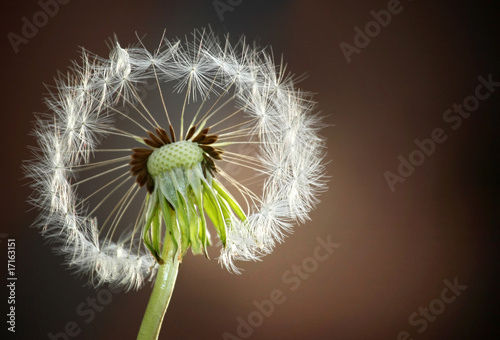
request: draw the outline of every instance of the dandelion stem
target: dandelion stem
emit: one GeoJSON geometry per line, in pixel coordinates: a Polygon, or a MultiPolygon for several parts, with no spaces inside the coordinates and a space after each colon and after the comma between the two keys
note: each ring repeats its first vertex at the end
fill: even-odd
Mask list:
{"type": "Polygon", "coordinates": [[[163,249],[162,257],[166,262],[160,265],[154,286],[138,335],[137,340],[154,340],[158,339],[163,319],[173,292],[173,290],[178,272],[179,264],[179,256],[178,249],[172,240],[172,238],[167,235],[163,249]]]}

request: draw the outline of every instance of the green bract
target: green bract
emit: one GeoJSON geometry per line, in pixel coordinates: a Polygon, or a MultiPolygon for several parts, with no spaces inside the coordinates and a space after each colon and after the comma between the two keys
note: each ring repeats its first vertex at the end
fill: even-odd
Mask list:
{"type": "Polygon", "coordinates": [[[212,222],[224,246],[226,245],[226,235],[229,222],[235,218],[245,221],[246,217],[238,203],[220,183],[212,177],[211,172],[203,170],[203,150],[195,143],[188,141],[182,141],[166,145],[154,151],[148,159],[148,170],[153,177],[154,187],[152,193],[148,195],[144,218],[146,222],[144,227],[143,238],[145,244],[160,264],[168,259],[161,259],[163,238],[170,238],[177,247],[182,259],[190,246],[194,255],[203,253],[208,257],[206,249],[210,244],[210,237],[207,227],[206,214],[212,222]],[[161,220],[165,222],[163,231],[161,220]]]}

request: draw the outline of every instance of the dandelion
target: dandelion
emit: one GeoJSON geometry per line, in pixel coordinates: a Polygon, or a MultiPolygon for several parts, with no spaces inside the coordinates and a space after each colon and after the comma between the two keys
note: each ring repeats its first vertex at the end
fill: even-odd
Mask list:
{"type": "Polygon", "coordinates": [[[139,339],[157,338],[176,278],[179,265],[188,250],[208,257],[212,241],[211,232],[216,234],[220,248],[219,262],[230,271],[240,273],[235,261],[254,261],[271,252],[292,229],[294,223],[307,221],[309,213],[318,202],[318,194],[325,189],[324,170],[324,142],[317,134],[322,125],[319,117],[313,113],[315,104],[309,94],[296,87],[294,76],[287,72],[285,65],[277,65],[270,51],[240,39],[235,45],[231,45],[228,36],[220,41],[211,30],[201,29],[184,40],[168,40],[163,37],[157,49],[150,53],[141,43],[127,48],[121,47],[117,39],[111,40],[111,51],[107,60],[82,49],[80,62],[74,62],[67,73],[58,75],[46,98],[49,113],[38,115],[34,133],[39,145],[33,149],[35,158],[26,164],[25,172],[32,181],[34,192],[30,200],[41,212],[36,224],[77,273],[88,275],[93,285],[109,284],[137,290],[148,280],[156,282],[139,334],[139,339]],[[147,83],[150,91],[142,91],[147,83]]]}

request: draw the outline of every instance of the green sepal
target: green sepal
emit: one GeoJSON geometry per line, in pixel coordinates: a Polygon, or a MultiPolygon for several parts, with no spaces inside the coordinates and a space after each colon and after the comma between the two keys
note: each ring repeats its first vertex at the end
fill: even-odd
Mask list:
{"type": "Polygon", "coordinates": [[[202,244],[200,238],[200,218],[198,214],[195,209],[195,201],[193,198],[193,193],[188,194],[187,201],[188,202],[187,207],[187,213],[189,221],[189,229],[190,233],[189,235],[191,243],[191,249],[194,255],[203,253],[202,244]]]}
{"type": "Polygon", "coordinates": [[[148,218],[146,221],[143,233],[143,240],[145,245],[155,259],[158,263],[162,264],[164,263],[161,257],[161,250],[158,243],[151,239],[150,230],[153,224],[153,235],[156,234],[154,224],[157,223],[157,229],[159,229],[159,223],[158,223],[159,219],[158,212],[159,208],[156,202],[152,210],[153,211],[148,212],[148,218]]]}
{"type": "Polygon", "coordinates": [[[201,248],[200,250],[204,252],[205,255],[208,259],[207,247],[211,244],[208,236],[207,225],[203,208],[203,188],[200,177],[197,176],[196,172],[192,169],[187,169],[186,175],[189,183],[190,188],[189,193],[190,197],[190,201],[194,203],[198,209],[193,209],[193,213],[196,214],[199,223],[198,228],[199,238],[201,242],[201,248]]]}
{"type": "Polygon", "coordinates": [[[178,239],[180,236],[177,228],[173,228],[175,224],[176,226],[175,211],[170,208],[164,196],[160,196],[161,200],[161,204],[162,213],[166,228],[165,234],[165,238],[169,236],[171,238],[174,245],[178,250],[179,244],[178,239]]]}
{"type": "Polygon", "coordinates": [[[240,219],[240,220],[245,221],[247,217],[246,216],[242,209],[231,194],[221,185],[219,184],[217,180],[213,179],[212,184],[212,186],[220,196],[222,196],[227,203],[228,203],[231,208],[240,219]]]}
{"type": "Polygon", "coordinates": [[[204,208],[215,227],[222,242],[224,247],[226,246],[226,221],[222,209],[219,204],[217,198],[209,185],[204,181],[202,181],[204,188],[203,192],[204,200],[204,208]]]}
{"type": "Polygon", "coordinates": [[[215,192],[215,196],[219,204],[219,206],[221,209],[222,214],[225,222],[226,222],[226,225],[230,224],[231,220],[230,212],[230,208],[229,208],[227,203],[221,196],[216,193],[215,192]]]}
{"type": "Polygon", "coordinates": [[[189,248],[190,244],[189,231],[189,221],[186,210],[186,204],[181,194],[177,191],[177,199],[179,204],[176,210],[176,214],[178,219],[178,224],[181,231],[181,255],[183,258],[189,248]]]}
{"type": "Polygon", "coordinates": [[[202,249],[206,257],[209,258],[207,250],[207,248],[210,244],[210,240],[208,235],[207,224],[204,211],[203,208],[203,196],[201,191],[200,190],[199,195],[193,194],[194,199],[199,210],[198,213],[200,224],[201,222],[200,229],[200,237],[202,245],[202,249]]]}

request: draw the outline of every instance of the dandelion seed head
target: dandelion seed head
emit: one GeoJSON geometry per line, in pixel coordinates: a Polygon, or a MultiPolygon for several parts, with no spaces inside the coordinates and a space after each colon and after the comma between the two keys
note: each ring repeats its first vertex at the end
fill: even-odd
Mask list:
{"type": "Polygon", "coordinates": [[[292,232],[295,222],[304,223],[319,200],[318,195],[325,190],[324,141],[318,134],[323,125],[310,95],[297,87],[294,79],[283,62],[278,65],[269,49],[262,49],[242,38],[234,45],[228,37],[221,40],[210,29],[200,29],[185,39],[163,39],[155,50],[148,51],[140,40],[135,46],[124,47],[114,38],[108,58],[100,57],[82,48],[80,62],[74,62],[67,73],[59,73],[45,101],[49,112],[38,117],[34,133],[39,145],[33,149],[34,158],[23,167],[34,191],[29,201],[41,210],[36,224],[78,274],[87,275],[93,285],[109,284],[130,289],[140,288],[146,281],[154,279],[158,265],[165,262],[163,247],[166,239],[174,243],[180,259],[189,251],[207,256],[213,243],[211,233],[219,239],[220,251],[219,262],[230,271],[240,273],[237,261],[257,261],[268,254],[292,232]]]}

